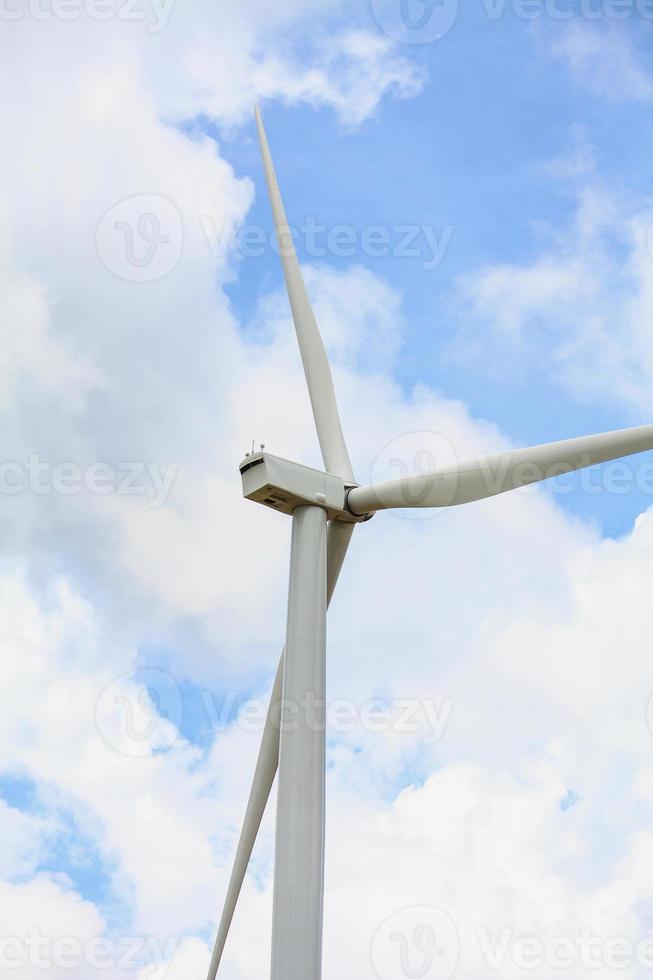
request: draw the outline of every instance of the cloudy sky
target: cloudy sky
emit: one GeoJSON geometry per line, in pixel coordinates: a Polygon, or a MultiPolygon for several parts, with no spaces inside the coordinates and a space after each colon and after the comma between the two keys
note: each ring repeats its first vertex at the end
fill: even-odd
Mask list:
{"type": "MultiPolygon", "coordinates": [[[[276,253],[253,123],[253,105],[260,103],[310,291],[331,357],[344,427],[360,482],[439,460],[650,422],[653,418],[653,193],[653,5],[644,0],[450,0],[285,0],[0,0],[0,102],[6,146],[0,162],[0,403],[2,407],[0,619],[4,704],[0,719],[0,970],[19,979],[188,980],[205,974],[260,738],[261,717],[283,641],[290,522],[242,500],[237,465],[254,439],[280,455],[318,464],[317,444],[276,253]]],[[[357,531],[329,619],[329,703],[348,710],[330,713],[325,970],[327,980],[478,977],[645,976],[653,969],[653,705],[649,609],[653,554],[653,459],[640,458],[446,513],[382,514],[357,531]]],[[[269,971],[273,813],[270,807],[222,966],[224,980],[260,980],[269,971]]]]}

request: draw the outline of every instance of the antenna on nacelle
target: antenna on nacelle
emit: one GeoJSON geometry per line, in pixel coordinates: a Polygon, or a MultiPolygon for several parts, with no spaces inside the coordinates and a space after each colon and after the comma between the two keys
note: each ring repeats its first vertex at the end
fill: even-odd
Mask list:
{"type": "MultiPolygon", "coordinates": [[[[248,458],[256,453],[255,446],[255,439],[252,439],[251,449],[245,453],[245,457],[248,458]]],[[[266,444],[260,444],[259,449],[260,451],[264,451],[266,447],[266,444]]]]}

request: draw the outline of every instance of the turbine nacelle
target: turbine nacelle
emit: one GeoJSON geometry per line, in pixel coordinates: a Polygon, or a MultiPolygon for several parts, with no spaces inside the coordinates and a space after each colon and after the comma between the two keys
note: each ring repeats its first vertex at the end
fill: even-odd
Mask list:
{"type": "Polygon", "coordinates": [[[329,520],[337,520],[349,523],[360,523],[369,519],[371,515],[356,516],[347,509],[347,497],[354,484],[346,483],[342,478],[276,456],[266,452],[259,452],[245,458],[239,467],[242,479],[244,497],[284,514],[291,516],[299,506],[316,506],[325,510],[329,520]]]}

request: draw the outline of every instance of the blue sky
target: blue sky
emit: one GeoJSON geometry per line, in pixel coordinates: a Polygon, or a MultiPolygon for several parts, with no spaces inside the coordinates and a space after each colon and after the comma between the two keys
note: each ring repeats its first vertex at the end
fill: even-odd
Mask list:
{"type": "MultiPolygon", "coordinates": [[[[329,251],[322,260],[339,269],[358,262],[384,278],[401,294],[406,326],[404,342],[394,376],[406,389],[424,383],[466,403],[474,415],[492,420],[523,445],[648,421],[611,397],[572,398],[547,370],[547,351],[532,347],[528,358],[508,358],[483,336],[484,324],[472,322],[482,354],[469,363],[459,352],[460,319],[470,314],[453,301],[459,280],[489,265],[533,262],[541,250],[546,228],[563,229],[574,222],[576,183],[552,174],[546,165],[567,155],[576,139],[591,145],[599,178],[627,199],[648,201],[647,160],[650,155],[649,106],[620,98],[617,78],[612,99],[597,98],[549,54],[558,33],[570,25],[546,19],[522,20],[509,5],[500,20],[490,19],[481,3],[460,9],[454,28],[438,42],[409,46],[410,55],[427,74],[428,82],[418,97],[386,103],[381,111],[352,132],[329,109],[262,103],[291,223],[301,224],[309,216],[326,229],[348,224],[360,234],[371,225],[385,226],[396,246],[402,225],[430,225],[439,241],[445,229],[451,229],[451,240],[438,268],[425,268],[433,252],[421,232],[412,246],[421,254],[409,257],[371,256],[359,249],[353,258],[329,251]],[[474,71],[460,71],[460,65],[472,60],[474,71]]],[[[637,492],[619,500],[603,495],[589,496],[580,492],[562,497],[562,505],[581,516],[598,521],[609,535],[624,533],[647,502],[646,495],[637,492]]],[[[239,317],[248,320],[262,291],[279,281],[278,258],[268,249],[260,256],[244,258],[228,291],[239,317]]],[[[253,123],[225,142],[225,153],[238,172],[254,177],[257,197],[247,221],[268,230],[270,218],[253,123]]],[[[637,18],[618,25],[619,40],[629,44],[644,66],[650,58],[651,24],[637,18]]],[[[546,345],[546,322],[538,335],[535,324],[533,343],[546,345]]],[[[597,24],[595,30],[611,34],[615,24],[597,24]]]]}
{"type": "MultiPolygon", "coordinates": [[[[26,8],[2,29],[3,119],[16,144],[0,168],[0,314],[9,326],[0,373],[0,399],[6,418],[1,459],[25,485],[0,497],[5,552],[0,570],[0,612],[7,706],[0,724],[0,834],[9,842],[0,869],[0,909],[6,935],[22,942],[28,931],[88,943],[140,937],[154,972],[110,963],[107,980],[179,980],[205,973],[260,737],[260,722],[283,640],[290,524],[241,500],[237,464],[250,438],[264,439],[280,454],[316,463],[317,445],[277,257],[269,246],[257,257],[240,255],[224,228],[273,230],[252,114],[260,103],[291,224],[347,228],[357,242],[350,255],[309,255],[301,233],[296,242],[334,368],[344,427],[361,482],[396,455],[443,443],[468,456],[652,421],[653,199],[650,189],[653,14],[612,18],[612,3],[534,4],[543,15],[526,20],[515,1],[493,19],[489,2],[461,3],[450,30],[429,43],[397,43],[378,25],[397,21],[400,2],[245,1],[172,8],[169,20],[149,31],[145,1],[129,21],[119,1],[102,23],[87,2],[79,19],[34,18],[26,8]],[[406,227],[417,229],[420,254],[373,256],[357,243],[377,225],[395,246],[406,227]],[[45,490],[35,491],[27,475],[35,453],[44,464],[45,490]],[[56,467],[77,466],[81,487],[62,490],[56,467]],[[426,233],[449,243],[435,267],[426,233]],[[137,494],[124,491],[123,466],[136,467],[137,494]],[[163,237],[143,262],[152,227],[163,237]],[[104,489],[91,481],[94,465],[104,466],[104,489]]],[[[621,935],[636,945],[649,937],[653,706],[647,619],[653,551],[652,493],[637,487],[652,462],[641,456],[627,473],[625,493],[576,476],[570,493],[520,493],[417,520],[387,513],[357,531],[329,619],[329,701],[345,698],[356,718],[351,730],[330,729],[326,978],[402,980],[389,935],[411,930],[401,915],[427,907],[456,926],[458,976],[493,977],[480,934],[572,940],[588,925],[602,940],[601,976],[611,976],[608,942],[621,935]],[[416,728],[400,724],[406,701],[414,709],[416,728]],[[375,709],[387,718],[379,732],[368,721],[375,709]]],[[[255,980],[267,970],[274,826],[270,806],[225,961],[227,980],[255,980]]],[[[51,952],[51,980],[95,975],[88,959],[64,969],[51,952]]],[[[526,972],[510,939],[504,976],[519,980],[526,972]]],[[[625,972],[635,980],[647,971],[633,959],[625,972]]],[[[26,961],[18,976],[33,980],[35,966],[26,961]]]]}

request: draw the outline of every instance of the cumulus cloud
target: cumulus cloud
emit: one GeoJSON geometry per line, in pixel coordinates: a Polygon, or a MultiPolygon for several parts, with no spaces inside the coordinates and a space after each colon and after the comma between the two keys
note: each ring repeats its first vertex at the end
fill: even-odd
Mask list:
{"type": "Polygon", "coordinates": [[[278,49],[261,57],[251,36],[245,37],[243,46],[235,46],[214,34],[210,45],[205,39],[190,47],[187,61],[192,85],[186,102],[177,110],[186,113],[206,111],[228,122],[240,122],[259,98],[280,97],[290,103],[300,102],[333,108],[346,126],[356,125],[375,112],[382,98],[387,94],[400,99],[416,95],[424,85],[425,75],[413,63],[396,53],[393,44],[386,39],[361,30],[340,32],[327,38],[308,40],[311,66],[309,72],[302,68],[305,56],[299,59],[291,44],[281,44],[278,49]],[[244,85],[235,87],[222,83],[226,74],[243,79],[244,85]]]}
{"type": "Polygon", "coordinates": [[[506,263],[482,268],[462,281],[454,305],[463,324],[458,346],[461,356],[482,355],[487,337],[499,342],[504,355],[535,363],[571,396],[591,405],[598,399],[626,409],[636,418],[650,410],[653,369],[650,335],[653,258],[652,211],[640,200],[629,200],[622,191],[599,178],[585,135],[575,129],[568,153],[547,165],[544,169],[561,183],[573,202],[568,221],[561,227],[549,226],[537,229],[540,242],[535,259],[524,263],[506,263]]]}
{"type": "MultiPolygon", "coordinates": [[[[25,883],[0,883],[0,906],[3,922],[3,968],[24,980],[35,980],[47,970],[49,976],[61,980],[66,976],[80,978],[88,974],[88,964],[84,962],[84,950],[102,933],[104,923],[96,908],[89,902],[83,901],[66,882],[42,874],[25,883]]],[[[106,975],[113,980],[118,972],[112,968],[106,975]]]]}
{"type": "Polygon", "coordinates": [[[565,65],[576,80],[597,95],[611,103],[630,101],[650,102],[653,97],[653,80],[645,65],[645,60],[631,33],[625,30],[623,25],[590,22],[577,19],[565,26],[556,23],[556,37],[551,46],[552,54],[565,65]]]}

